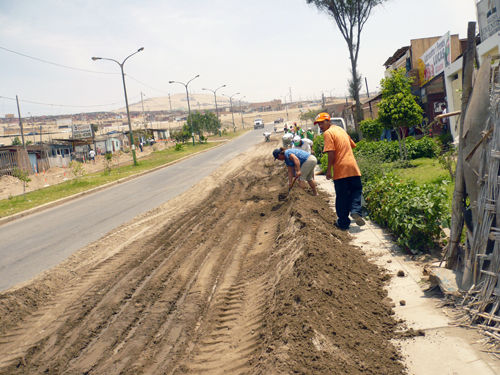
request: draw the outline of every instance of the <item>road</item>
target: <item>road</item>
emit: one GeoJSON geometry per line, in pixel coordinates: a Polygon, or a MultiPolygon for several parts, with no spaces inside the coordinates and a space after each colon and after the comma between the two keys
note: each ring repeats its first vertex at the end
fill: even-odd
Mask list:
{"type": "MultiPolygon", "coordinates": [[[[54,266],[82,247],[97,240],[106,233],[137,216],[162,204],[182,193],[211,173],[224,163],[256,143],[263,141],[262,128],[250,132],[224,145],[192,157],[173,165],[92,194],[74,200],[61,205],[0,226],[0,292],[18,283],[29,280],[41,272],[54,266]]],[[[265,129],[272,129],[272,125],[267,125],[265,129]]]]}

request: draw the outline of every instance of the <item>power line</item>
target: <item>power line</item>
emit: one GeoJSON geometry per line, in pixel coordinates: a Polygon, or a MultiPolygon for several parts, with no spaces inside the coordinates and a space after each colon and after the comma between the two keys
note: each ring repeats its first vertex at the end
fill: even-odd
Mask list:
{"type": "MultiPolygon", "coordinates": [[[[36,101],[26,100],[21,100],[21,99],[18,101],[25,103],[55,107],[59,107],[80,108],[85,108],[100,107],[104,107],[113,105],[117,105],[122,103],[122,101],[118,102],[110,103],[106,104],[86,105],[71,105],[65,104],[45,103],[36,101]]],[[[4,96],[0,96],[0,99],[6,99],[16,101],[16,100],[17,99],[4,96]]],[[[137,98],[139,96],[135,96],[131,99],[137,98]]]]}
{"type": "Polygon", "coordinates": [[[60,67],[72,70],[80,71],[89,73],[104,74],[115,75],[121,73],[113,72],[104,72],[85,69],[73,67],[53,62],[36,57],[32,56],[19,52],[0,46],[0,49],[6,51],[13,53],[17,55],[21,56],[41,62],[59,67],[60,67]]]}
{"type": "Polygon", "coordinates": [[[126,73],[125,75],[129,78],[147,87],[156,91],[161,92],[167,94],[168,94],[168,92],[154,87],[147,84],[135,78],[129,74],[126,73]]]}

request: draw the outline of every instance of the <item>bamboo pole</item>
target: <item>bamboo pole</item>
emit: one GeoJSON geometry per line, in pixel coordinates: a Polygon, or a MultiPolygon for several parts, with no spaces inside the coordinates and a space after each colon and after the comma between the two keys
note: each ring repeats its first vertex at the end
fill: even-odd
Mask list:
{"type": "Polygon", "coordinates": [[[455,187],[453,196],[450,239],[446,255],[446,268],[453,269],[457,268],[458,254],[458,249],[463,228],[464,222],[464,210],[466,193],[463,166],[463,132],[465,115],[467,107],[472,90],[472,80],[476,47],[475,42],[475,36],[476,22],[468,22],[468,32],[467,47],[463,57],[462,105],[461,110],[462,114],[460,119],[459,134],[459,140],[457,162],[455,181],[455,187]]]}

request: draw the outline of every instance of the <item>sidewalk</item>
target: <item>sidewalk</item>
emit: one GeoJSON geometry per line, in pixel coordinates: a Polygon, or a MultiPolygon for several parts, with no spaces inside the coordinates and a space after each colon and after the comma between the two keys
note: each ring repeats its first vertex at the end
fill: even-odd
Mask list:
{"type": "MultiPolygon", "coordinates": [[[[445,314],[446,310],[437,306],[443,301],[438,298],[425,294],[422,288],[423,279],[422,267],[400,252],[392,240],[391,236],[374,223],[368,221],[364,227],[358,227],[354,222],[349,230],[352,236],[352,243],[360,247],[372,262],[386,270],[392,277],[387,287],[388,295],[396,305],[394,309],[396,320],[405,320],[405,327],[424,331],[426,335],[397,341],[410,375],[491,375],[500,374],[500,361],[485,352],[480,343],[482,338],[475,330],[452,326],[454,320],[445,314]],[[398,271],[404,271],[404,277],[397,277],[398,271]],[[404,300],[404,305],[399,303],[404,300]]],[[[315,176],[319,189],[331,195],[331,206],[334,211],[335,193],[333,183],[322,176],[315,176]]]]}

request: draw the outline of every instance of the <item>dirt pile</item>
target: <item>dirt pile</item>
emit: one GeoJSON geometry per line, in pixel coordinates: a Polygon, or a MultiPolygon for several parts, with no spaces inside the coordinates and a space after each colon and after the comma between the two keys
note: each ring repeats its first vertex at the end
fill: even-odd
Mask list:
{"type": "Polygon", "coordinates": [[[71,373],[106,374],[357,374],[403,374],[397,351],[390,342],[394,335],[395,325],[390,308],[384,301],[383,276],[357,249],[348,244],[348,235],[333,228],[333,214],[322,195],[314,197],[295,187],[286,201],[278,202],[278,194],[286,191],[284,167],[269,156],[273,146],[262,144],[259,149],[245,154],[222,169],[217,177],[229,177],[214,183],[213,175],[181,197],[114,231],[32,282],[0,294],[0,374],[71,373]]]}

